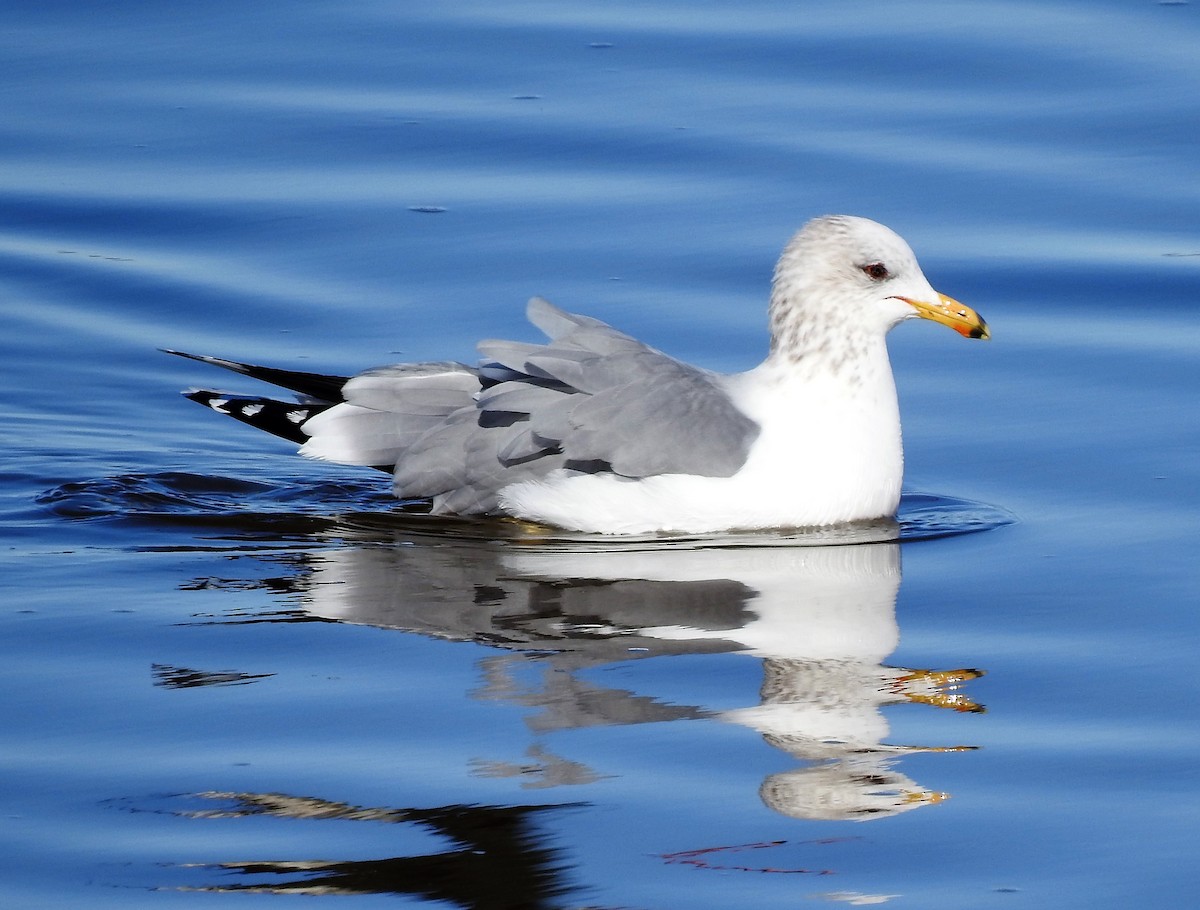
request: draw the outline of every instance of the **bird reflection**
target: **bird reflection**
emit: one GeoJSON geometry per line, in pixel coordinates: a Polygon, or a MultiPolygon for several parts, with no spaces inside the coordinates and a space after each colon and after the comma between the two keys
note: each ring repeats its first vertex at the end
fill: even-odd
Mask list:
{"type": "Polygon", "coordinates": [[[428,808],[361,807],[315,798],[273,793],[206,792],[196,795],[207,805],[176,813],[194,818],[225,819],[264,816],[286,819],[314,819],[411,825],[447,844],[443,850],[421,855],[350,861],[297,860],[228,862],[204,867],[236,875],[236,881],[186,887],[181,890],[319,895],[385,894],[411,895],[473,910],[506,910],[562,907],[560,899],[573,889],[566,883],[568,866],[538,824],[538,817],[563,807],[549,806],[482,806],[462,805],[428,808]]]}
{"type": "MultiPolygon", "coordinates": [[[[652,545],[564,546],[555,542],[467,539],[404,532],[385,542],[375,532],[369,541],[312,553],[296,584],[306,617],[405,630],[443,639],[476,641],[509,652],[484,659],[475,698],[529,706],[528,726],[534,734],[575,728],[709,718],[745,725],[797,760],[799,767],[769,776],[759,790],[764,804],[785,816],[813,819],[866,819],[887,816],[940,801],[947,795],[919,786],[893,766],[898,756],[917,751],[950,751],[971,747],[888,744],[883,706],[910,702],[959,711],[983,710],[960,693],[960,684],[981,674],[972,669],[937,671],[889,667],[884,662],[900,643],[895,608],[901,578],[900,549],[894,542],[852,546],[738,546],[706,548],[652,545]],[[722,712],[597,684],[579,672],[596,666],[648,657],[740,651],[761,661],[763,678],[758,704],[722,712]]],[[[580,762],[557,756],[535,741],[522,763],[477,758],[475,774],[518,778],[530,789],[588,783],[604,775],[580,762]]]]}
{"type": "MultiPolygon", "coordinates": [[[[621,627],[617,622],[595,623],[612,636],[619,628],[660,644],[735,647],[761,659],[764,676],[758,705],[719,713],[721,718],[759,730],[769,743],[805,763],[799,768],[770,776],[759,790],[765,804],[784,815],[814,819],[862,819],[893,814],[942,800],[946,795],[926,790],[890,766],[895,756],[928,748],[884,744],[889,730],[880,708],[910,701],[971,712],[981,709],[958,692],[957,685],[980,674],[976,670],[928,671],[890,667],[882,663],[900,642],[895,607],[901,576],[899,547],[895,543],[864,546],[808,547],[753,549],[598,552],[572,555],[526,552],[508,557],[506,564],[515,576],[548,579],[553,571],[595,584],[633,578],[644,580],[634,614],[657,624],[621,627]],[[722,574],[726,594],[736,589],[736,608],[706,614],[726,617],[724,622],[701,624],[690,614],[667,616],[675,587],[713,582],[713,574],[722,574]]],[[[565,713],[556,701],[555,718],[565,713]]]]}

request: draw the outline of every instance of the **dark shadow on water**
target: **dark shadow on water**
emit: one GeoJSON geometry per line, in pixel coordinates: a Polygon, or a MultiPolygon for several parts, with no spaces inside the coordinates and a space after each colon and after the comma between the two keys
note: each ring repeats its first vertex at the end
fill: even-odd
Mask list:
{"type": "Polygon", "coordinates": [[[151,668],[155,686],[172,689],[179,689],[250,684],[258,680],[269,678],[275,674],[255,674],[231,670],[215,671],[206,671],[185,667],[155,663],[151,668]]]}
{"type": "Polygon", "coordinates": [[[577,889],[568,882],[570,867],[541,824],[541,818],[565,806],[491,806],[457,805],[428,808],[366,807],[277,793],[203,792],[193,798],[204,805],[189,809],[161,809],[182,817],[226,823],[247,818],[412,825],[447,845],[443,849],[420,855],[406,855],[375,859],[259,859],[199,865],[200,870],[220,874],[220,880],[179,885],[176,890],[235,893],[299,894],[313,896],[378,894],[409,895],[469,910],[517,910],[561,907],[563,898],[577,889]]]}

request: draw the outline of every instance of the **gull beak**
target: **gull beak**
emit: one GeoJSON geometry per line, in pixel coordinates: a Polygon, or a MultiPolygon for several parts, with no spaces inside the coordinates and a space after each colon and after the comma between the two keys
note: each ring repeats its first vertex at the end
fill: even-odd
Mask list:
{"type": "Polygon", "coordinates": [[[938,293],[936,302],[930,302],[903,297],[898,298],[913,307],[919,317],[931,320],[948,326],[967,338],[990,339],[990,331],[985,321],[972,309],[945,295],[938,293]]]}

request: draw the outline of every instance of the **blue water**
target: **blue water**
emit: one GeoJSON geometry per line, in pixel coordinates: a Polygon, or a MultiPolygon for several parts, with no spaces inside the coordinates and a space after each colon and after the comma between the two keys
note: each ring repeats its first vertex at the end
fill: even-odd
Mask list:
{"type": "Polygon", "coordinates": [[[1138,2],[661,3],[428,3],[9,4],[0,33],[0,412],[4,458],[0,468],[0,905],[18,908],[260,906],[270,893],[317,895],[338,906],[705,908],[888,904],[925,908],[1194,907],[1193,845],[1198,817],[1195,536],[1200,527],[1200,158],[1200,5],[1138,2]],[[177,389],[231,379],[157,352],[162,346],[332,373],[403,359],[469,358],[478,337],[530,338],[521,305],[533,293],[604,319],[686,360],[733,371],[761,358],[769,271],[787,235],[809,217],[832,210],[876,217],[907,237],[936,287],[980,310],[994,330],[992,343],[968,342],[929,323],[901,326],[891,344],[904,417],[907,471],[901,542],[823,546],[773,539],[625,543],[529,538],[508,529],[429,522],[395,513],[381,474],[303,462],[287,446],[180,399],[177,389]]]}

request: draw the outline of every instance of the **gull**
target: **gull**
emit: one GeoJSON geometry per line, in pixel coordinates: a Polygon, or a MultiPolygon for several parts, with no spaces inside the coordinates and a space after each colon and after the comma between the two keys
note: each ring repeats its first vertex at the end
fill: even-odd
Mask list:
{"type": "Polygon", "coordinates": [[[528,302],[527,317],[549,339],[543,343],[490,340],[479,343],[479,363],[432,362],[383,366],[349,377],[282,370],[171,350],[167,352],[222,367],[299,393],[295,402],[194,389],[184,395],[219,412],[300,444],[300,455],[327,461],[380,468],[392,474],[394,493],[405,501],[422,501],[434,515],[509,517],[569,530],[604,534],[695,533],[824,527],[894,517],[902,493],[903,451],[897,394],[886,345],[887,332],[902,321],[920,317],[948,326],[967,338],[990,338],[987,324],[974,310],[932,289],[907,242],[887,227],[861,217],[834,215],[812,219],[787,243],[775,269],[768,310],[770,346],[764,362],[745,372],[724,374],[683,363],[591,317],[568,313],[537,297],[528,302]]]}

